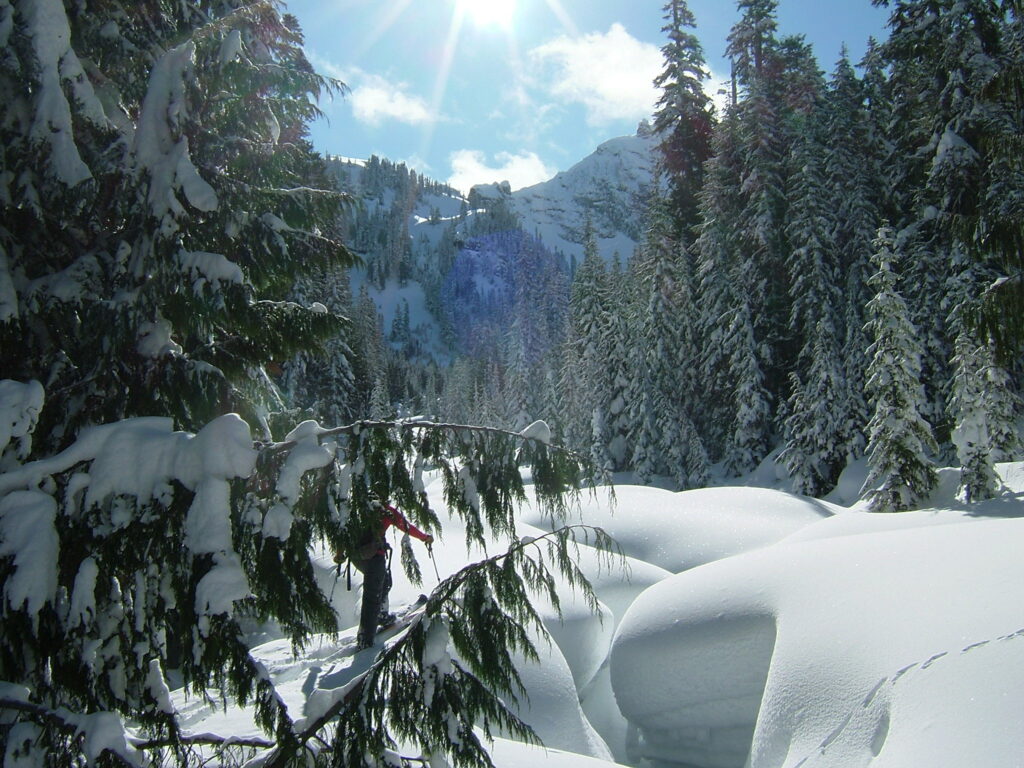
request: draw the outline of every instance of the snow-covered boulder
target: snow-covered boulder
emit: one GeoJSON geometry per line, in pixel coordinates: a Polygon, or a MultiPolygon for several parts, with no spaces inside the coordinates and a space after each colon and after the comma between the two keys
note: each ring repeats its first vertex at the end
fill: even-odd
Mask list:
{"type": "Polygon", "coordinates": [[[1024,733],[1017,722],[1024,707],[1024,620],[1019,612],[1024,590],[1024,519],[932,526],[787,543],[702,566],[655,585],[636,600],[620,624],[611,654],[611,676],[617,703],[641,734],[640,752],[657,764],[769,767],[858,766],[913,768],[919,766],[1016,765],[1024,751],[1024,733]]]}

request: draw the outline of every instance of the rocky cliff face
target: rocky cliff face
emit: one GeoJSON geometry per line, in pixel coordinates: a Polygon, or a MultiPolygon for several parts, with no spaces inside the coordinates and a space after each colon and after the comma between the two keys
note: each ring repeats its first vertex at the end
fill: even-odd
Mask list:
{"type": "Polygon", "coordinates": [[[549,249],[563,253],[568,258],[581,259],[584,225],[589,216],[598,239],[599,251],[609,260],[617,253],[625,261],[642,238],[644,201],[654,182],[656,140],[642,131],[639,135],[612,139],[600,145],[592,154],[548,181],[512,192],[506,184],[476,185],[471,192],[470,199],[484,204],[494,199],[507,199],[520,219],[522,227],[527,233],[537,235],[549,249]]]}

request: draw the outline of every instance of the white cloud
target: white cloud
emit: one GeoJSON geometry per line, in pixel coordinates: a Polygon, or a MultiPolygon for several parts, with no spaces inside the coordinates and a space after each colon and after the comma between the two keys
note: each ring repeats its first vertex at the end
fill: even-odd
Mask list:
{"type": "Polygon", "coordinates": [[[436,119],[426,101],[420,96],[406,92],[407,86],[400,83],[393,83],[378,75],[368,74],[362,76],[357,84],[352,87],[350,99],[356,119],[375,126],[386,120],[392,120],[413,125],[417,125],[432,122],[436,119]]]}
{"type": "Polygon", "coordinates": [[[599,125],[620,119],[639,120],[651,115],[658,93],[652,82],[663,66],[662,54],[657,46],[637,40],[619,23],[613,23],[607,33],[593,33],[577,37],[562,36],[531,50],[529,54],[531,61],[542,70],[540,81],[552,96],[584,105],[587,111],[587,122],[592,125],[599,125]]]}
{"type": "Polygon", "coordinates": [[[467,192],[474,184],[508,181],[513,190],[532,185],[551,178],[557,171],[546,166],[535,152],[525,152],[518,154],[500,152],[495,155],[496,166],[488,163],[484,151],[463,149],[451,153],[450,158],[452,173],[447,183],[460,191],[467,192]]]}
{"type": "Polygon", "coordinates": [[[414,125],[436,122],[438,118],[423,98],[409,91],[407,83],[393,82],[382,76],[369,73],[355,66],[347,70],[314,52],[306,52],[316,71],[343,82],[349,90],[343,96],[343,100],[351,104],[355,118],[360,121],[375,126],[387,120],[414,125]]]}

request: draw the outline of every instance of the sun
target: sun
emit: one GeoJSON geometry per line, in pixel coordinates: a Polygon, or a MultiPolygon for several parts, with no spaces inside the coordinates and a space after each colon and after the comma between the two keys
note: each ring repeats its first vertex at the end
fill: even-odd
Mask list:
{"type": "Polygon", "coordinates": [[[474,24],[481,27],[496,26],[506,29],[511,28],[516,8],[516,0],[457,0],[458,9],[460,13],[470,18],[474,24]]]}

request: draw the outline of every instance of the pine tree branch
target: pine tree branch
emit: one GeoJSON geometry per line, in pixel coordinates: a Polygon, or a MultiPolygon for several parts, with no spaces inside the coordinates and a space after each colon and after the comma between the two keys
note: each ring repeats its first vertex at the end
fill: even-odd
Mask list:
{"type": "MultiPolygon", "coordinates": [[[[589,462],[589,458],[563,446],[548,443],[538,438],[525,436],[520,432],[497,427],[412,420],[361,420],[347,425],[323,429],[317,433],[317,437],[328,437],[345,434],[357,434],[364,429],[432,429],[456,432],[463,431],[471,433],[499,435],[528,441],[548,447],[582,462],[589,462]]],[[[271,443],[261,445],[262,449],[273,452],[290,450],[298,443],[293,440],[271,443]]]]}
{"type": "MultiPolygon", "coordinates": [[[[70,720],[60,711],[56,711],[30,702],[14,699],[0,698],[0,709],[7,709],[25,714],[35,720],[44,722],[74,737],[82,735],[83,731],[81,725],[70,720]]],[[[128,768],[136,768],[135,764],[117,752],[109,749],[104,749],[102,753],[109,756],[128,768]]],[[[74,717],[70,711],[65,710],[66,715],[74,717]]]]}
{"type": "Polygon", "coordinates": [[[182,736],[174,740],[169,738],[145,740],[133,738],[127,742],[137,750],[147,750],[181,746],[193,746],[234,747],[268,749],[275,747],[276,742],[271,741],[257,737],[244,738],[230,737],[222,737],[211,734],[201,734],[190,736],[182,736]]]}

